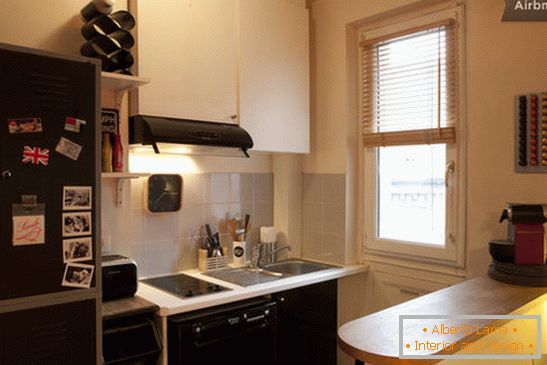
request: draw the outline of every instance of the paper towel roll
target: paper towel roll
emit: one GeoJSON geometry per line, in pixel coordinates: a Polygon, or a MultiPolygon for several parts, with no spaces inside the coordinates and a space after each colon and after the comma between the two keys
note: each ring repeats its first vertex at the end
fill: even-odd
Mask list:
{"type": "Polygon", "coordinates": [[[277,242],[277,231],[275,227],[262,226],[264,227],[260,227],[260,242],[277,242]]]}

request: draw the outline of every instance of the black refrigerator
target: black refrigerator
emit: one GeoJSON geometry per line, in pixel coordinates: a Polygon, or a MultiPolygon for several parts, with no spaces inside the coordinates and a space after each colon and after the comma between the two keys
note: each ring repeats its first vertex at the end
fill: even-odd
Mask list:
{"type": "Polygon", "coordinates": [[[100,155],[99,150],[100,62],[86,58],[61,55],[0,43],[0,365],[83,365],[100,363],[100,287],[100,246],[96,242],[100,235],[100,155]]]}

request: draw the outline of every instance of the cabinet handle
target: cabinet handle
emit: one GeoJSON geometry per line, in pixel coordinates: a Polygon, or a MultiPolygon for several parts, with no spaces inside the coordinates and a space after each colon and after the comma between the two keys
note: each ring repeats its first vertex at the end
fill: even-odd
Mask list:
{"type": "Polygon", "coordinates": [[[232,121],[236,121],[237,118],[237,114],[232,114],[234,115],[230,115],[230,119],[232,119],[232,121]]]}
{"type": "Polygon", "coordinates": [[[1,175],[4,180],[6,180],[12,177],[12,175],[11,171],[7,170],[4,170],[1,175]]]}

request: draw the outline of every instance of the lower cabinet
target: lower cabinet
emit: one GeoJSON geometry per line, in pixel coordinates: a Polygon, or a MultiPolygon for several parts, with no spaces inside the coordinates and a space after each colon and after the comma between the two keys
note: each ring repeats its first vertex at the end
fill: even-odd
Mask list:
{"type": "Polygon", "coordinates": [[[337,351],[337,280],[329,281],[272,294],[278,305],[278,365],[289,365],[293,364],[306,365],[335,365],[337,361],[336,355],[337,351]]]}
{"type": "Polygon", "coordinates": [[[256,365],[337,365],[337,279],[250,299],[167,317],[167,351],[168,365],[212,365],[221,364],[256,365]]]}
{"type": "Polygon", "coordinates": [[[94,299],[86,300],[0,314],[0,364],[13,365],[96,365],[96,308],[94,299]]]}
{"type": "Polygon", "coordinates": [[[103,320],[103,365],[157,365],[162,349],[162,344],[159,332],[154,322],[155,313],[152,311],[144,313],[118,316],[114,318],[103,320]]]}

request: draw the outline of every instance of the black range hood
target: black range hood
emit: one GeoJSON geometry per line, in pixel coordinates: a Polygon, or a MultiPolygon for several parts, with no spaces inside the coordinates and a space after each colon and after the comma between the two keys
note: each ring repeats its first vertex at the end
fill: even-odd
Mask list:
{"type": "Polygon", "coordinates": [[[140,145],[153,149],[155,153],[191,154],[196,155],[249,157],[247,150],[253,147],[253,141],[247,131],[235,124],[220,123],[195,120],[160,117],[140,115],[129,117],[129,144],[133,146],[140,145]]]}

